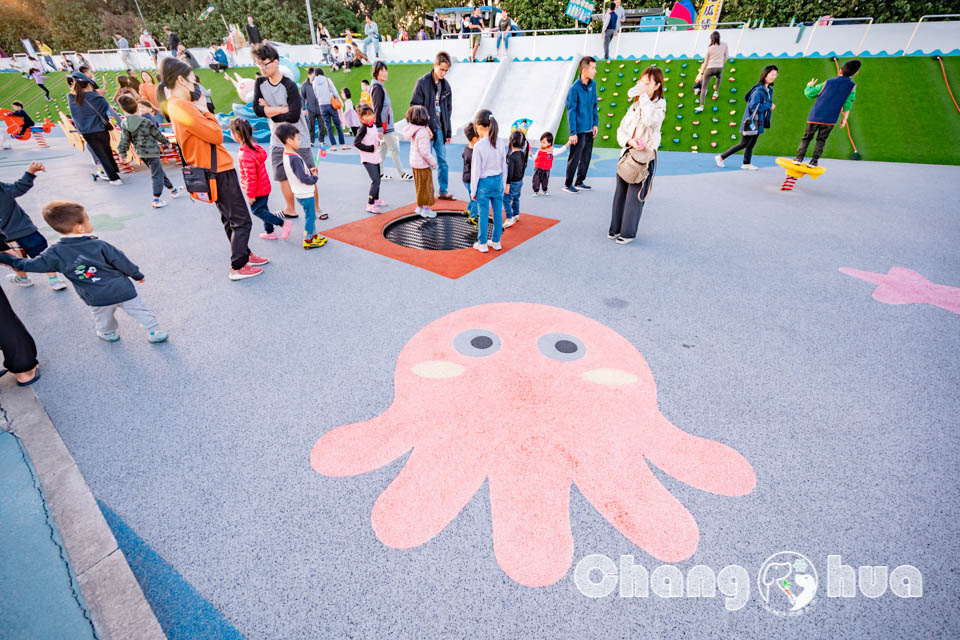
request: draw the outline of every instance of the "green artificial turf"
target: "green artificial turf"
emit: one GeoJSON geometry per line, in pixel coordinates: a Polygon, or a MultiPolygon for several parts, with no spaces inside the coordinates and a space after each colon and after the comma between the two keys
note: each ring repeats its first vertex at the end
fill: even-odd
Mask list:
{"type": "MultiPolygon", "coordinates": [[[[850,134],[863,160],[950,164],[960,164],[960,116],[947,91],[939,63],[934,58],[907,57],[903,58],[864,58],[861,72],[856,76],[857,98],[850,116],[850,134]]],[[[772,126],[758,139],[756,154],[790,156],[796,152],[812,101],[803,96],[803,88],[812,77],[822,81],[837,75],[832,59],[812,58],[804,59],[740,59],[726,65],[719,98],[714,102],[708,94],[704,112],[695,115],[696,98],[691,91],[700,62],[689,58],[655,62],[666,71],[667,118],[662,129],[662,150],[690,152],[695,144],[699,153],[718,153],[739,140],[738,128],[745,104],[743,98],[767,64],[776,64],[780,71],[775,87],[772,126]]],[[[628,106],[626,91],[650,61],[600,61],[597,74],[600,108],[597,147],[616,147],[616,129],[628,106]]],[[[824,156],[830,158],[848,158],[853,150],[845,130],[836,128],[828,139],[824,156]]],[[[959,102],[960,94],[960,57],[943,58],[947,76],[959,102]]],[[[565,114],[556,137],[563,144],[568,136],[565,114]]]]}

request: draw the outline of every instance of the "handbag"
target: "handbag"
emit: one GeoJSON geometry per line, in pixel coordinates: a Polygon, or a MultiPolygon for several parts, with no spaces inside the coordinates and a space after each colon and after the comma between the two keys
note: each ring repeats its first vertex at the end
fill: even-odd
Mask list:
{"type": "Polygon", "coordinates": [[[327,79],[327,83],[331,93],[331,99],[330,104],[332,108],[338,111],[342,109],[343,105],[342,101],[338,98],[331,83],[329,79],[327,79]]]}
{"type": "Polygon", "coordinates": [[[94,111],[100,120],[106,132],[110,132],[114,130],[114,126],[112,122],[106,117],[94,108],[94,111]]]}
{"type": "MultiPolygon", "coordinates": [[[[649,163],[656,157],[656,151],[648,148],[640,149],[633,148],[628,145],[622,153],[617,166],[617,175],[625,182],[629,184],[638,184],[643,182],[649,174],[648,167],[649,163]]],[[[642,114],[641,118],[634,130],[634,134],[630,139],[635,139],[642,124],[642,114]]]]}
{"type": "Polygon", "coordinates": [[[186,164],[179,141],[177,145],[182,164],[182,172],[185,188],[191,197],[201,202],[212,203],[217,201],[217,191],[215,177],[217,170],[217,159],[216,146],[210,142],[211,154],[211,170],[186,164]]]}

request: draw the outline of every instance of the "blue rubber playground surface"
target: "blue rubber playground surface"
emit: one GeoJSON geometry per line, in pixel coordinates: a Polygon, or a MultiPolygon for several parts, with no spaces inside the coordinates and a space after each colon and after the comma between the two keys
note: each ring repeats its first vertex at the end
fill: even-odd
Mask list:
{"type": "MultiPolygon", "coordinates": [[[[68,197],[86,205],[97,234],[122,249],[147,275],[138,292],[171,338],[154,346],[128,317],[121,317],[119,343],[98,341],[89,311],[72,291],[52,292],[38,275],[30,289],[3,288],[39,345],[43,378],[34,387],[102,509],[169,638],[619,638],[664,637],[890,638],[955,637],[960,631],[954,558],[960,553],[960,423],[960,216],[960,167],[827,160],[825,176],[782,193],[783,171],[769,158],[756,158],[757,172],[715,168],[711,155],[664,154],[634,243],[620,247],[607,238],[616,158],[597,154],[586,194],[561,193],[565,159],[557,159],[548,197],[532,198],[526,181],[519,224],[504,233],[505,251],[460,278],[449,278],[336,239],[309,253],[299,248],[300,219],[289,242],[251,239],[251,250],[272,260],[260,278],[228,282],[228,246],[214,208],[180,199],[157,211],[150,209],[149,176],[143,167],[117,188],[89,181],[89,158],[51,137],[51,149],[0,152],[0,180],[12,181],[39,155],[48,167],[21,202],[36,221],[48,200],[68,197]],[[559,221],[519,244],[510,243],[528,215],[559,221]]],[[[368,182],[355,152],[331,154],[321,165],[322,231],[362,220],[368,182]]],[[[413,184],[394,179],[383,184],[385,211],[414,202],[413,184]]],[[[451,192],[463,199],[458,149],[451,149],[451,192]]],[[[275,185],[271,208],[283,202],[275,185]]]]}

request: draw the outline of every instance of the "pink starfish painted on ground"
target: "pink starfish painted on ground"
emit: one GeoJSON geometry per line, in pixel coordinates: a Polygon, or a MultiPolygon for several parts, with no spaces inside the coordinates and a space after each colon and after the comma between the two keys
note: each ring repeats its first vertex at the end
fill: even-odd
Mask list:
{"type": "Polygon", "coordinates": [[[368,421],[339,426],[321,437],[311,451],[311,466],[322,475],[344,477],[381,468],[413,449],[403,469],[376,501],[370,514],[374,531],[383,544],[400,549],[422,545],[444,530],[488,479],[495,555],[502,569],[516,582],[530,586],[550,586],[566,574],[574,554],[568,503],[573,482],[587,499],[625,537],[664,563],[690,558],[698,546],[699,529],[691,513],[659,482],[647,463],[694,487],[721,495],[738,496],[751,492],[757,481],[752,467],[740,453],[721,443],[689,434],[670,423],[658,410],[655,381],[645,359],[629,341],[600,323],[570,311],[538,304],[504,303],[470,307],[439,318],[418,332],[402,349],[395,368],[395,400],[384,413],[368,421]]]}
{"type": "Polygon", "coordinates": [[[960,315],[960,288],[934,283],[913,270],[903,267],[891,267],[887,274],[882,274],[841,267],[839,271],[847,275],[878,285],[872,295],[875,300],[889,304],[931,304],[960,315]]]}

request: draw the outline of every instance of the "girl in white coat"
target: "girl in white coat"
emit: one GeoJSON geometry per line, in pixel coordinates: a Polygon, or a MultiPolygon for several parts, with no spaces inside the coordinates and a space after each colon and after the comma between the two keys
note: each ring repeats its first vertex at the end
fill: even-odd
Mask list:
{"type": "Polygon", "coordinates": [[[651,66],[642,73],[636,86],[629,91],[628,96],[637,98],[623,118],[616,134],[623,153],[631,149],[654,151],[654,155],[648,165],[649,176],[638,184],[629,184],[617,175],[608,238],[616,240],[617,244],[627,244],[635,239],[645,200],[651,188],[658,161],[655,154],[661,139],[661,128],[666,112],[666,101],[663,97],[663,71],[657,67],[651,66]]]}

